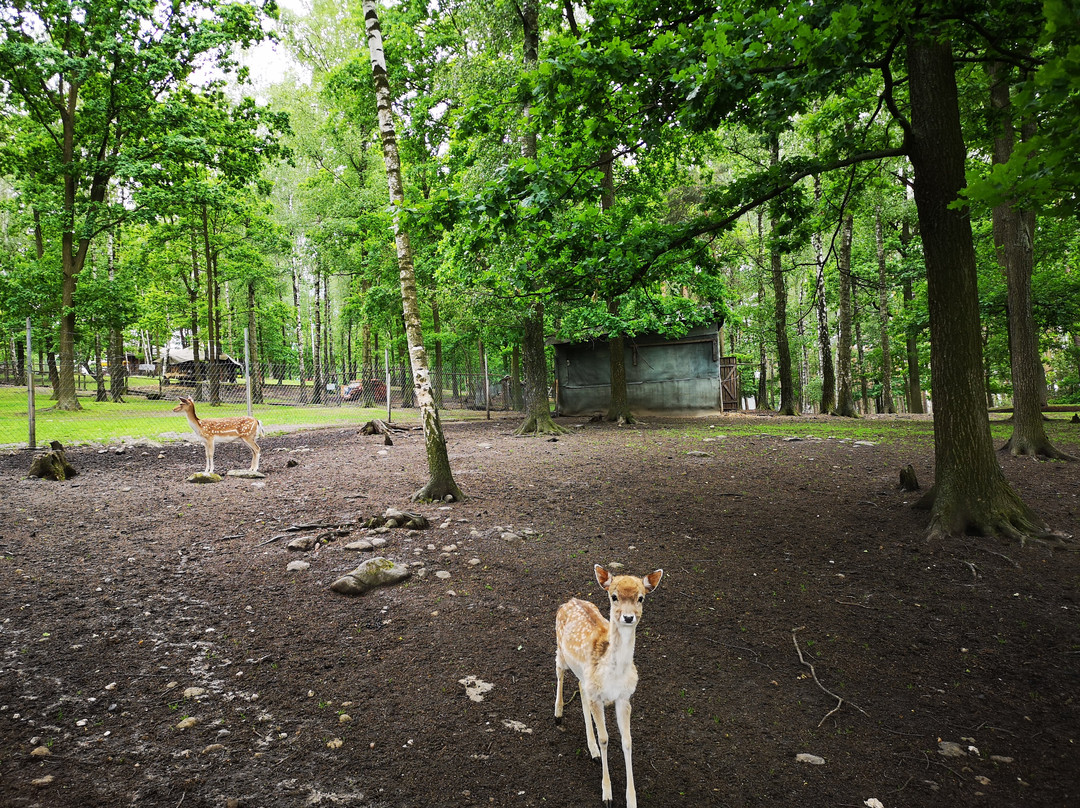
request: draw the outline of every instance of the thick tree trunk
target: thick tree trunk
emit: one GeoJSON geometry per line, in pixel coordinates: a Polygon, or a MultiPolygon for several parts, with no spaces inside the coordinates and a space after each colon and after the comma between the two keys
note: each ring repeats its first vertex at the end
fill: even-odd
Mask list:
{"type": "Polygon", "coordinates": [[[568,431],[555,423],[551,415],[548,388],[547,358],[543,327],[544,319],[542,302],[536,301],[524,323],[524,335],[522,349],[522,355],[524,367],[524,386],[525,420],[515,433],[519,435],[562,434],[568,431]]]}
{"type": "Polygon", "coordinates": [[[915,197],[926,261],[932,358],[931,366],[935,432],[935,485],[923,504],[931,505],[930,538],[973,532],[1017,536],[1045,533],[1045,527],[1009,486],[998,464],[982,399],[980,333],[976,262],[968,210],[951,207],[965,184],[965,148],[963,140],[951,44],[929,39],[911,39],[907,45],[912,117],[908,140],[909,155],[915,172],[915,197]]]}
{"type": "Polygon", "coordinates": [[[839,333],[837,351],[837,374],[838,384],[836,408],[833,414],[844,417],[857,417],[853,394],[852,356],[851,351],[853,342],[852,335],[851,276],[850,272],[853,225],[853,216],[847,215],[842,222],[841,239],[838,260],[840,282],[839,297],[839,333]]]}
{"type": "Polygon", "coordinates": [[[892,388],[892,368],[891,347],[889,331],[889,300],[887,280],[887,265],[885,252],[883,226],[880,205],[875,212],[875,236],[879,274],[878,279],[879,304],[880,342],[882,353],[882,396],[884,413],[896,413],[892,388]]]}
{"type": "MultiPolygon", "coordinates": [[[[519,435],[561,434],[568,431],[555,423],[551,414],[548,390],[548,371],[546,349],[544,338],[544,304],[542,299],[536,298],[525,318],[523,332],[522,357],[524,368],[524,396],[525,418],[522,424],[515,432],[519,435]]],[[[539,3],[535,0],[525,0],[521,5],[521,14],[523,33],[523,63],[526,69],[533,69],[538,61],[539,33],[538,25],[539,3]]],[[[527,132],[523,139],[522,148],[523,156],[534,160],[539,153],[535,134],[527,132]]],[[[531,111],[527,104],[524,111],[527,119],[531,111]]]]}
{"type": "MultiPolygon", "coordinates": [[[[1038,335],[1034,321],[1031,285],[1035,223],[1035,211],[1021,209],[1008,201],[993,207],[993,233],[999,261],[1005,272],[1007,284],[1007,308],[1011,374],[1013,390],[1013,434],[1002,449],[1014,455],[1040,456],[1066,460],[1077,459],[1053,447],[1045,431],[1042,413],[1044,385],[1038,347],[1038,335]]],[[[997,117],[993,156],[993,164],[1006,164],[1012,155],[1015,143],[1015,129],[1013,121],[1008,67],[996,62],[991,68],[991,107],[997,117]]]]}
{"type": "Polygon", "coordinates": [[[438,410],[432,393],[426,353],[421,329],[420,312],[411,247],[407,232],[402,225],[401,212],[404,202],[404,195],[382,36],[378,18],[376,0],[362,0],[375,89],[380,132],[387,175],[389,196],[393,207],[393,223],[407,340],[411,362],[416,401],[420,411],[430,476],[429,482],[412,496],[414,500],[461,500],[465,498],[453,479],[438,410]]]}

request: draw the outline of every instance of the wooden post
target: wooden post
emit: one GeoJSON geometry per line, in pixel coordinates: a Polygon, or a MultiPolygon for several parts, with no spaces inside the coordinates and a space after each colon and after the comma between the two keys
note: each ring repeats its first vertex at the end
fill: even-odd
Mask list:
{"type": "Polygon", "coordinates": [[[391,405],[391,384],[392,382],[389,363],[389,347],[385,348],[385,370],[386,382],[385,386],[386,390],[387,424],[391,423],[392,418],[391,405]]]}

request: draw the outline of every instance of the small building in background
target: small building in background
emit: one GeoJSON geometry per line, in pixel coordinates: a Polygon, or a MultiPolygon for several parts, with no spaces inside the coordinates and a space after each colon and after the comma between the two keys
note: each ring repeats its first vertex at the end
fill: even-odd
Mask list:
{"type": "MultiPolygon", "coordinates": [[[[625,360],[629,406],[636,413],[656,412],[731,411],[739,409],[739,397],[736,357],[722,357],[719,324],[694,328],[683,338],[668,338],[648,334],[625,338],[625,360]]],[[[589,415],[608,410],[610,398],[610,367],[609,344],[605,338],[586,341],[554,343],[556,390],[556,415],[589,415]]]]}
{"type": "Polygon", "coordinates": [[[171,348],[167,350],[163,348],[160,356],[156,363],[157,373],[162,376],[161,362],[167,362],[163,375],[167,380],[190,384],[210,377],[211,372],[216,372],[221,382],[235,383],[238,375],[242,372],[242,364],[225,354],[221,354],[214,363],[201,356],[198,364],[202,370],[201,375],[196,365],[192,349],[188,348],[171,348]]]}

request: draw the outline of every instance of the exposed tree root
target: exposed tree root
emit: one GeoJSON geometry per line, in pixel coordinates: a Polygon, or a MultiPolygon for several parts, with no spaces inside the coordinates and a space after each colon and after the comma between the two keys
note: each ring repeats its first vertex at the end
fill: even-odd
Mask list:
{"type": "Polygon", "coordinates": [[[981,508],[978,513],[974,507],[963,507],[955,503],[951,506],[943,506],[938,500],[936,486],[916,503],[915,507],[931,509],[931,517],[927,532],[927,542],[938,547],[948,538],[964,535],[973,535],[1004,538],[1018,542],[1023,547],[1028,542],[1037,542],[1053,549],[1072,550],[1080,549],[1068,534],[1052,530],[1015,496],[1007,497],[1011,502],[1001,504],[995,508],[981,508]]]}
{"type": "Polygon", "coordinates": [[[1048,441],[1035,441],[1019,439],[1014,434],[1009,440],[999,451],[1014,456],[1021,456],[1064,461],[1076,461],[1080,459],[1056,448],[1048,441]]]}
{"type": "Polygon", "coordinates": [[[452,480],[439,480],[433,479],[422,488],[411,496],[411,500],[417,502],[464,502],[467,498],[452,480]]]}
{"type": "Polygon", "coordinates": [[[542,414],[538,415],[529,414],[526,418],[523,424],[515,431],[514,435],[521,436],[560,435],[569,434],[569,430],[554,422],[553,418],[548,413],[546,417],[542,414]]]}

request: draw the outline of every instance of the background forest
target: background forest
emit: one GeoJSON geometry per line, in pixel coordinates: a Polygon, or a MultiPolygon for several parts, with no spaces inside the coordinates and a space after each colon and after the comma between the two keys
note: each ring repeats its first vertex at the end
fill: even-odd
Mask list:
{"type": "MultiPolygon", "coordinates": [[[[0,6],[0,172],[0,326],[4,331],[4,379],[23,379],[27,318],[57,409],[78,409],[79,376],[96,377],[98,399],[121,399],[131,370],[159,373],[165,346],[193,351],[195,361],[250,355],[258,379],[294,377],[312,403],[342,382],[376,377],[385,363],[408,367],[408,349],[393,234],[399,226],[410,234],[424,336],[436,380],[451,366],[479,372],[486,358],[521,407],[548,389],[551,340],[609,339],[614,347],[645,332],[679,337],[695,326],[721,322],[722,353],[738,358],[742,406],[798,413],[947,413],[1017,403],[1014,451],[1056,456],[1033,415],[1048,403],[1080,403],[1080,283],[1076,205],[1080,21],[1072,0],[750,4],[652,0],[399,2],[379,7],[403,179],[403,200],[389,206],[362,4],[316,0],[291,3],[9,0],[0,6]]],[[[615,392],[608,417],[633,420],[615,392]]]]}

